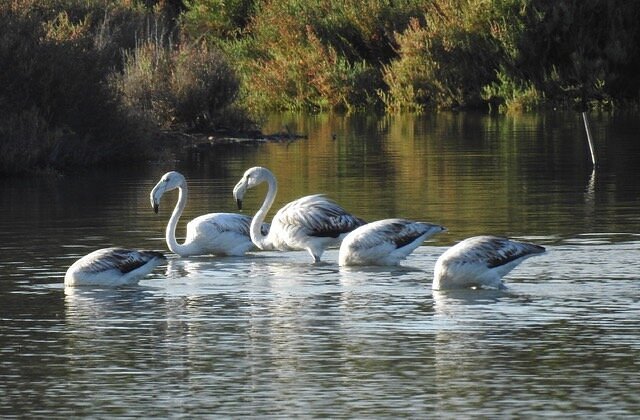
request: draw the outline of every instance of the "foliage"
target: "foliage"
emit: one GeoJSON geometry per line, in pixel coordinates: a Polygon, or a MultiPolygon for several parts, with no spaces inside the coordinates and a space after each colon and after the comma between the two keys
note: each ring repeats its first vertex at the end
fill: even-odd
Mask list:
{"type": "Polygon", "coordinates": [[[505,112],[533,109],[544,105],[603,106],[640,100],[640,3],[621,0],[374,0],[104,0],[98,3],[84,0],[11,0],[0,3],[0,171],[16,171],[20,167],[60,167],[134,157],[148,148],[144,142],[158,134],[160,127],[210,129],[243,124],[246,108],[256,113],[268,110],[351,110],[384,106],[390,111],[469,107],[490,107],[505,112]]]}
{"type": "Polygon", "coordinates": [[[615,101],[639,101],[640,81],[637,70],[640,58],[638,51],[640,43],[640,4],[636,2],[594,0],[549,2],[542,0],[503,0],[493,14],[491,22],[491,35],[498,43],[503,53],[496,70],[496,80],[483,88],[483,98],[490,103],[498,103],[502,110],[527,109],[549,104],[558,105],[572,105],[582,110],[591,104],[607,105],[615,101]]]}
{"type": "Polygon", "coordinates": [[[36,171],[135,159],[149,155],[150,142],[160,135],[160,130],[167,122],[212,127],[219,118],[239,126],[244,120],[237,106],[229,108],[238,93],[238,82],[230,68],[217,52],[205,47],[195,49],[180,46],[175,28],[171,22],[169,10],[176,10],[180,2],[172,1],[144,2],[120,1],[88,2],[81,0],[15,0],[0,4],[0,116],[0,172],[36,171]],[[135,61],[129,58],[148,58],[154,52],[147,47],[152,42],[170,52],[160,51],[153,59],[166,59],[170,65],[164,68],[157,62],[135,61]],[[124,79],[123,73],[138,77],[127,84],[129,97],[124,95],[117,82],[124,79]],[[152,103],[155,113],[146,112],[148,103],[152,103]],[[135,102],[136,95],[141,98],[142,105],[135,102]]]}
{"type": "Polygon", "coordinates": [[[51,127],[36,108],[29,110],[24,110],[7,114],[0,123],[0,173],[8,173],[21,172],[28,168],[38,168],[43,169],[49,166],[56,158],[56,149],[64,143],[62,131],[51,127]]]}
{"type": "Polygon", "coordinates": [[[233,38],[240,35],[249,22],[253,15],[255,7],[256,0],[191,0],[185,2],[186,10],[181,16],[181,24],[184,34],[192,39],[196,40],[205,39],[214,45],[228,38],[233,38]]]}
{"type": "Polygon", "coordinates": [[[215,116],[220,116],[233,102],[238,92],[238,80],[219,52],[201,46],[183,45],[174,48],[148,39],[126,55],[125,66],[123,73],[115,77],[114,82],[129,107],[147,115],[162,127],[170,127],[180,125],[191,128],[213,128],[219,120],[215,116]]]}
{"type": "Polygon", "coordinates": [[[286,0],[282,2],[262,2],[244,32],[249,41],[239,48],[237,39],[223,47],[230,54],[237,53],[231,60],[241,69],[244,89],[244,98],[251,108],[292,109],[314,110],[321,109],[352,109],[374,105],[377,100],[376,89],[382,88],[382,78],[379,69],[380,64],[388,61],[395,55],[392,35],[395,30],[404,25],[417,10],[417,1],[406,0],[402,1],[354,0],[345,1],[325,0],[304,1],[296,0],[286,0]]]}
{"type": "MultiPolygon", "coordinates": [[[[310,28],[305,35],[305,46],[282,50],[275,44],[268,57],[258,57],[248,64],[250,72],[246,83],[251,87],[247,100],[253,108],[292,109],[296,110],[347,109],[357,106],[366,105],[373,96],[378,77],[374,69],[364,61],[352,62],[339,55],[333,47],[323,45],[310,28]]],[[[292,34],[283,26],[281,39],[297,35],[292,34]]]]}
{"type": "Polygon", "coordinates": [[[464,106],[473,106],[479,104],[479,92],[481,87],[492,80],[491,70],[496,59],[496,51],[490,40],[479,31],[465,26],[464,19],[457,15],[461,13],[473,13],[459,8],[453,8],[446,10],[426,10],[425,24],[421,24],[418,19],[414,19],[404,33],[395,35],[399,46],[399,58],[383,69],[385,82],[389,88],[388,95],[382,95],[388,109],[421,109],[426,106],[454,108],[464,106]]]}
{"type": "Polygon", "coordinates": [[[537,108],[543,101],[544,95],[531,83],[515,81],[503,72],[499,71],[497,74],[497,80],[488,85],[484,86],[482,90],[482,98],[488,102],[490,106],[497,105],[500,112],[516,112],[529,111],[537,108]]]}
{"type": "Polygon", "coordinates": [[[424,0],[393,2],[378,0],[337,2],[332,0],[286,0],[282,2],[263,2],[253,7],[247,21],[233,38],[219,43],[241,73],[246,102],[252,107],[281,109],[354,108],[375,104],[378,96],[388,110],[471,107],[494,105],[503,110],[531,109],[545,104],[580,103],[587,101],[609,102],[615,99],[638,99],[639,76],[632,70],[638,63],[638,19],[640,4],[633,2],[597,0],[548,2],[541,0],[424,0]],[[360,90],[363,95],[353,95],[354,90],[360,90]],[[363,87],[360,80],[368,80],[363,87]]]}
{"type": "Polygon", "coordinates": [[[73,20],[68,13],[51,8],[24,10],[3,4],[0,8],[0,113],[3,117],[0,121],[0,171],[7,172],[93,163],[133,157],[145,151],[138,139],[146,127],[143,122],[128,118],[104,80],[111,69],[108,49],[99,49],[96,43],[89,13],[83,19],[73,20]]]}
{"type": "Polygon", "coordinates": [[[612,98],[638,100],[640,80],[637,70],[640,60],[639,50],[640,42],[640,3],[621,0],[594,0],[551,2],[540,0],[531,0],[528,12],[523,16],[524,22],[519,42],[520,55],[519,66],[528,70],[520,75],[523,79],[528,80],[547,94],[547,98],[554,101],[571,101],[583,109],[590,100],[608,101],[612,98]]]}

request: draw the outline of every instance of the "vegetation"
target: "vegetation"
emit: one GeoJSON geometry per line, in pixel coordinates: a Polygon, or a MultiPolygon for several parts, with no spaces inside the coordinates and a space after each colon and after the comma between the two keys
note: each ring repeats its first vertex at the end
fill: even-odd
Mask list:
{"type": "Polygon", "coordinates": [[[154,141],[162,135],[162,129],[212,129],[225,124],[236,127],[244,121],[236,108],[230,109],[238,92],[238,80],[230,67],[215,49],[204,46],[178,43],[178,32],[163,9],[115,3],[98,6],[86,1],[63,0],[43,2],[26,0],[0,4],[0,173],[51,170],[138,159],[152,154],[154,141]]]}
{"type": "Polygon", "coordinates": [[[155,42],[147,40],[139,45],[132,51],[126,52],[123,71],[114,76],[113,82],[128,109],[138,111],[154,121],[159,127],[169,128],[176,125],[189,128],[207,129],[215,126],[221,119],[216,117],[234,103],[238,90],[238,81],[231,69],[218,52],[201,46],[185,45],[169,48],[155,42]]]}
{"type": "Polygon", "coordinates": [[[140,144],[137,139],[144,126],[128,117],[107,85],[106,78],[110,70],[113,52],[107,42],[98,42],[99,28],[93,27],[87,10],[82,18],[73,23],[70,16],[80,11],[76,9],[65,12],[52,5],[48,8],[33,6],[26,10],[16,6],[3,4],[0,19],[0,110],[0,172],[9,172],[67,166],[78,163],[92,164],[107,158],[117,159],[139,151],[140,144]]]}
{"type": "Polygon", "coordinates": [[[229,127],[249,127],[253,116],[269,110],[331,110],[384,109],[390,112],[478,107],[510,112],[548,106],[607,107],[639,101],[640,3],[621,0],[362,0],[103,0],[11,0],[0,5],[0,172],[49,169],[135,159],[145,155],[164,130],[197,130],[203,132],[229,127]]]}

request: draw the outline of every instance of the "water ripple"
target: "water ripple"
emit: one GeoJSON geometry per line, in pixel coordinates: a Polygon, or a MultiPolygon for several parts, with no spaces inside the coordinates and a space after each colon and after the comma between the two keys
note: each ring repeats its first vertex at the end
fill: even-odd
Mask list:
{"type": "MultiPolygon", "coordinates": [[[[428,411],[436,416],[610,415],[615,417],[639,412],[640,399],[627,391],[638,386],[640,298],[636,292],[637,273],[633,270],[638,253],[634,243],[610,241],[585,242],[565,240],[547,246],[547,254],[528,261],[506,277],[507,291],[482,290],[430,291],[433,264],[443,247],[421,246],[402,267],[349,269],[336,266],[337,251],[329,250],[326,264],[311,265],[305,253],[260,253],[248,258],[170,258],[165,268],[142,281],[138,287],[115,289],[63,289],[58,282],[40,285],[37,270],[22,271],[36,281],[26,282],[3,300],[4,308],[0,333],[3,342],[0,376],[1,410],[5,412],[38,414],[110,416],[140,416],[211,415],[271,417],[418,416],[428,411]]],[[[62,275],[56,264],[46,269],[57,279],[62,275]]]]}

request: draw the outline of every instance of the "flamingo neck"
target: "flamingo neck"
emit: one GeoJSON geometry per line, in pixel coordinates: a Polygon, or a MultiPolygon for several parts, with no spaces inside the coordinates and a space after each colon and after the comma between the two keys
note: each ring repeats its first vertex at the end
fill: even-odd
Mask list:
{"type": "Polygon", "coordinates": [[[190,253],[191,247],[185,241],[183,244],[179,244],[176,239],[176,227],[186,205],[187,197],[188,194],[186,184],[183,184],[178,187],[179,194],[178,200],[170,218],[169,222],[166,229],[166,233],[165,237],[168,248],[175,253],[182,256],[190,253]]]}
{"type": "Polygon", "coordinates": [[[265,250],[273,249],[273,244],[270,236],[271,232],[267,235],[263,235],[261,229],[267,214],[271,207],[276,197],[278,186],[275,178],[271,173],[267,178],[268,192],[262,205],[253,218],[250,227],[250,234],[252,242],[260,249],[265,250]]]}

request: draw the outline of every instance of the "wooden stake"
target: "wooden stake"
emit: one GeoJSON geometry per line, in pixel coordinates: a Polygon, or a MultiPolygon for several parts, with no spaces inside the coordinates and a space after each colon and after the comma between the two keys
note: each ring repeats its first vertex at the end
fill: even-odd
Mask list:
{"type": "Polygon", "coordinates": [[[590,126],[587,113],[585,110],[582,114],[585,128],[587,136],[588,143],[591,155],[592,163],[595,169],[597,163],[596,158],[595,150],[593,140],[592,138],[590,126]]]}

